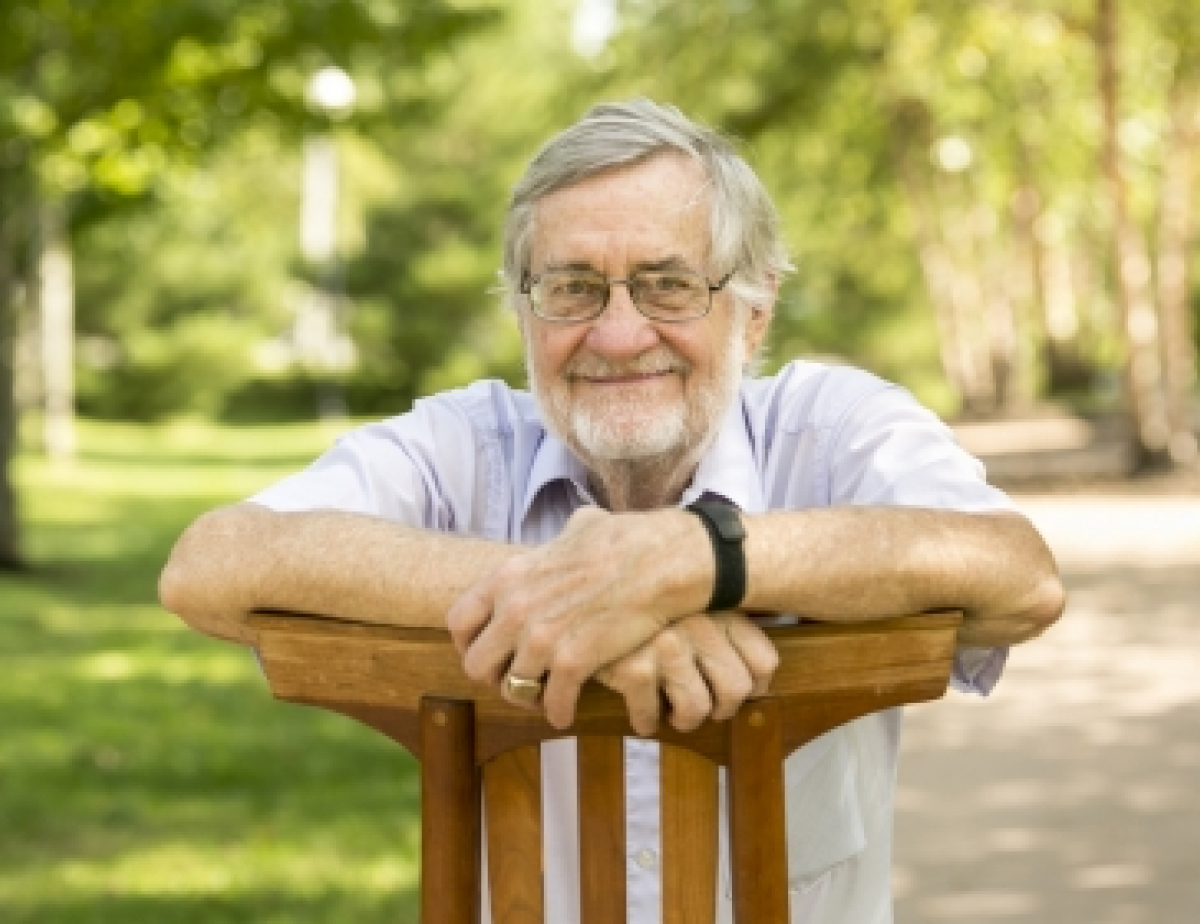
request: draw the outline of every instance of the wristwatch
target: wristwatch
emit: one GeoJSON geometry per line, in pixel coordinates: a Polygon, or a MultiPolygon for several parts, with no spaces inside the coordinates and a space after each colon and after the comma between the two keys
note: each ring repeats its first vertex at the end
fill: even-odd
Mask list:
{"type": "Polygon", "coordinates": [[[746,533],[737,509],[730,504],[714,501],[698,501],[685,508],[700,518],[708,531],[714,552],[716,568],[713,592],[705,611],[714,612],[733,609],[740,605],[745,595],[746,587],[746,565],[743,545],[746,533]]]}

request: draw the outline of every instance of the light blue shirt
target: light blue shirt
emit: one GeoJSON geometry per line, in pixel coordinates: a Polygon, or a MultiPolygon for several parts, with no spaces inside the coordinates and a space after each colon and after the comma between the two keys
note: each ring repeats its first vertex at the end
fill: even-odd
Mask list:
{"type": "MultiPolygon", "coordinates": [[[[860,370],[795,361],[770,378],[746,379],[682,499],[683,505],[705,495],[723,498],[748,513],[850,505],[910,506],[976,512],[1014,509],[1006,495],[986,483],[981,464],[957,446],[949,429],[905,391],[860,370]]],[[[583,467],[563,442],[546,429],[533,397],[499,382],[489,381],[417,401],[412,412],[352,431],[311,466],[251,498],[276,510],[338,509],[380,516],[408,525],[502,541],[537,544],[554,538],[577,507],[594,503],[583,467]]],[[[892,811],[901,711],[894,709],[863,717],[804,746],[789,757],[785,770],[793,924],[886,924],[892,920],[890,886],[892,811]]],[[[626,741],[629,920],[640,923],[660,921],[658,754],[655,743],[626,741]]],[[[562,741],[543,748],[547,921],[578,920],[577,814],[573,740],[562,741]]],[[[1007,655],[1004,649],[959,649],[952,681],[960,688],[986,694],[997,681],[1007,655]]],[[[719,919],[730,920],[727,850],[722,838],[719,919]]]]}

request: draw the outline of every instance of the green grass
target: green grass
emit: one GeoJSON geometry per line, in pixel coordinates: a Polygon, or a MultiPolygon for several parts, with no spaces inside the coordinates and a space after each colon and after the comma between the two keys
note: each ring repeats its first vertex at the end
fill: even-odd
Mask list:
{"type": "Polygon", "coordinates": [[[237,498],[304,464],[333,438],[318,425],[238,429],[190,422],[154,428],[88,423],[81,427],[79,458],[72,466],[55,467],[31,452],[17,461],[26,550],[35,567],[29,575],[0,574],[0,923],[121,924],[191,922],[393,922],[417,919],[418,781],[414,762],[398,746],[338,715],[273,701],[250,652],[194,633],[156,604],[156,577],[173,540],[192,517],[213,505],[237,498]]]}

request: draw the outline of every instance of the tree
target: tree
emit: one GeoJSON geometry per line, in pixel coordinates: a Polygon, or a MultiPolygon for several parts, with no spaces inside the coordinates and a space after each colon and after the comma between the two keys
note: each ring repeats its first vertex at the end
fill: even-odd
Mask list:
{"type": "Polygon", "coordinates": [[[12,378],[16,305],[29,277],[35,247],[33,219],[44,202],[61,203],[68,215],[81,202],[104,214],[121,209],[123,200],[145,195],[171,166],[220,148],[245,127],[270,118],[282,133],[298,134],[312,117],[303,105],[306,79],[318,66],[333,60],[348,68],[372,68],[396,58],[413,68],[431,51],[494,17],[488,9],[432,0],[414,6],[372,3],[367,0],[303,0],[283,5],[267,0],[186,0],[166,5],[145,0],[98,0],[83,4],[57,0],[0,6],[0,132],[0,238],[0,566],[15,567],[21,562],[14,494],[7,470],[17,433],[12,378]]]}

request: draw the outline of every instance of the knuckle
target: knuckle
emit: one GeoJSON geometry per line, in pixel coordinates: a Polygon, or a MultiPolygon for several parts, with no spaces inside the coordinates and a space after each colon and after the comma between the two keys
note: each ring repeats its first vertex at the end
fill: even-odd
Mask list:
{"type": "Polygon", "coordinates": [[[558,634],[552,624],[540,622],[527,626],[522,646],[527,654],[539,661],[548,660],[555,648],[558,634]]]}
{"type": "Polygon", "coordinates": [[[552,673],[566,681],[576,684],[580,683],[591,674],[590,664],[580,651],[571,646],[559,646],[549,659],[552,673]]]}
{"type": "Polygon", "coordinates": [[[779,665],[780,659],[778,652],[773,645],[768,643],[750,666],[755,676],[764,679],[768,679],[773,676],[779,665]]]}
{"type": "Polygon", "coordinates": [[[494,609],[488,624],[497,628],[502,632],[507,634],[519,632],[526,622],[523,610],[517,602],[509,600],[499,604],[494,609]]]}
{"type": "Polygon", "coordinates": [[[655,649],[658,656],[667,662],[673,663],[681,660],[690,655],[690,647],[685,642],[680,632],[669,629],[661,632],[655,637],[655,649]]]}
{"type": "Polygon", "coordinates": [[[743,702],[747,699],[753,690],[754,686],[753,680],[749,672],[745,672],[729,681],[724,691],[723,699],[732,709],[736,709],[743,702]]]}
{"type": "Polygon", "coordinates": [[[637,659],[629,662],[624,666],[623,673],[629,685],[639,687],[656,686],[657,672],[653,663],[643,659],[637,659]]]}

